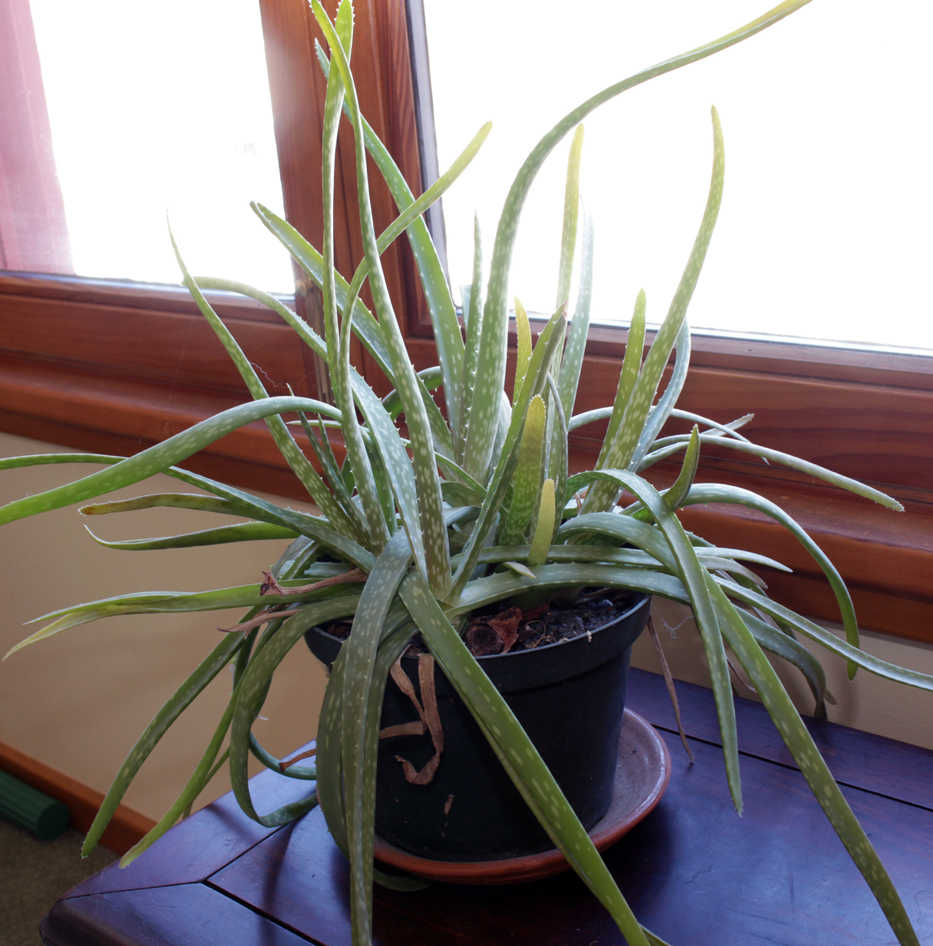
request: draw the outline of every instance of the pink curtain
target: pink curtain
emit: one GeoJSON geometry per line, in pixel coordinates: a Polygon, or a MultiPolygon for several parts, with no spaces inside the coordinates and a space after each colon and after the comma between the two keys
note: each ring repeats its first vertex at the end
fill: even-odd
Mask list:
{"type": "Polygon", "coordinates": [[[0,269],[62,274],[73,273],[64,208],[53,155],[51,135],[29,0],[4,0],[0,5],[0,269]]]}

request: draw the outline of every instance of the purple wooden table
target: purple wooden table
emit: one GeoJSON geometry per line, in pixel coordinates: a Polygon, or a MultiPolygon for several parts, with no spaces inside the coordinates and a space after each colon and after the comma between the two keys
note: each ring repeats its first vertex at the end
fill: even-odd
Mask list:
{"type": "MultiPolygon", "coordinates": [[[[865,884],[826,821],[759,705],[740,700],[737,708],[746,814],[738,818],[729,800],[710,693],[698,687],[677,685],[696,763],[689,766],[679,745],[662,681],[651,674],[632,671],[628,704],[658,727],[674,758],[671,785],[655,812],[606,853],[607,862],[641,921],[676,946],[777,944],[781,946],[879,946],[896,942],[865,884]]],[[[229,794],[181,824],[126,870],[111,867],[65,894],[43,922],[41,934],[48,946],[348,946],[350,939],[346,862],[327,834],[319,809],[290,826],[268,831],[244,818],[229,794]]],[[[438,885],[419,893],[395,893],[376,888],[375,935],[380,946],[507,943],[513,946],[614,946],[625,942],[605,912],[571,873],[546,880],[497,889],[438,885]]],[[[921,942],[933,944],[933,752],[828,724],[814,723],[811,730],[900,891],[921,942]]],[[[251,781],[258,808],[266,811],[304,792],[307,786],[266,773],[251,781]]]]}

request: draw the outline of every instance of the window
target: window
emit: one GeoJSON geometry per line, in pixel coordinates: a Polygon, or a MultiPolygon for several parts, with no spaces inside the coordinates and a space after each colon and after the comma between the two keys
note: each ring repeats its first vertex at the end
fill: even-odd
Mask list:
{"type": "MultiPolygon", "coordinates": [[[[58,261],[52,272],[155,283],[178,283],[178,267],[165,232],[167,216],[192,270],[211,274],[225,267],[242,279],[270,290],[293,292],[290,266],[249,212],[249,199],[258,199],[281,213],[282,202],[258,5],[217,0],[169,0],[141,24],[138,8],[115,0],[92,0],[74,5],[54,0],[30,0],[29,5],[37,67],[17,91],[22,112],[34,101],[45,113],[52,168],[44,183],[34,172],[22,184],[15,178],[10,185],[28,200],[31,187],[58,185],[64,210],[68,260],[58,261]],[[213,27],[223,16],[223,43],[212,40],[213,27]],[[129,41],[145,29],[146,43],[129,41]]],[[[16,204],[2,226],[25,227],[16,204]]],[[[27,259],[8,268],[33,269],[35,261],[27,259]]],[[[24,161],[13,172],[29,173],[24,161]]],[[[33,223],[42,237],[41,220],[33,223]]]]}
{"type": "MultiPolygon", "coordinates": [[[[756,439],[887,487],[907,503],[911,514],[902,517],[832,493],[773,468],[743,466],[732,458],[712,458],[717,479],[751,475],[753,488],[780,497],[814,533],[851,583],[863,626],[929,640],[933,599],[926,582],[933,562],[933,521],[929,470],[933,468],[933,370],[928,359],[915,355],[700,336],[695,340],[692,377],[685,394],[687,406],[723,420],[754,410],[756,439]]],[[[0,417],[5,431],[89,449],[130,452],[244,398],[242,384],[181,289],[70,276],[72,260],[58,268],[7,259],[0,281],[0,417]]],[[[259,0],[284,207],[290,219],[312,242],[319,243],[319,120],[324,87],[314,56],[315,27],[304,0],[259,0]]],[[[354,57],[363,109],[416,189],[433,153],[424,111],[427,65],[423,44],[423,12],[419,1],[357,0],[354,57]]],[[[276,392],[288,381],[296,390],[315,392],[315,366],[274,316],[242,300],[220,296],[216,303],[276,392]]],[[[694,514],[731,543],[761,546],[801,571],[791,580],[775,577],[771,586],[791,603],[823,618],[835,615],[804,556],[755,518],[709,509],[694,514]]],[[[199,461],[199,469],[257,488],[289,494],[295,487],[262,429],[247,429],[221,442],[199,461]]],[[[404,245],[398,243],[386,255],[387,272],[414,359],[421,367],[434,363],[433,346],[404,245]]],[[[588,350],[587,380],[576,409],[583,410],[610,400],[625,334],[615,326],[596,326],[588,350]]],[[[362,253],[352,221],[356,215],[352,150],[348,136],[339,146],[338,266],[349,273],[362,253]]],[[[21,37],[26,0],[14,0],[1,10],[0,36],[21,37]]],[[[315,291],[299,279],[295,286],[295,303],[312,323],[316,316],[315,291]]],[[[52,221],[65,219],[60,196],[47,192],[35,212],[52,221]]],[[[388,194],[376,187],[377,228],[394,215],[388,194]]],[[[593,443],[581,438],[575,445],[581,465],[592,453],[593,443]]],[[[0,194],[0,221],[8,220],[9,195],[0,194]]],[[[363,352],[355,352],[357,363],[377,382],[363,352]]],[[[34,141],[48,140],[35,115],[34,141]]],[[[462,56],[459,68],[470,68],[470,57],[462,56]]]]}
{"type": "MultiPolygon", "coordinates": [[[[709,107],[716,104],[723,122],[726,152],[726,186],[717,229],[689,315],[694,332],[839,343],[871,348],[933,351],[933,303],[925,290],[927,262],[933,255],[933,186],[927,170],[933,161],[933,129],[919,120],[933,73],[924,45],[933,25],[933,12],[903,0],[887,5],[886,15],[912,24],[895,38],[880,37],[877,13],[867,5],[851,4],[842,26],[837,5],[814,3],[749,42],[626,93],[587,118],[583,158],[583,199],[596,223],[593,319],[606,324],[626,324],[638,289],[647,291],[649,324],[662,318],[692,241],[707,189],[711,153],[709,107]],[[865,69],[866,49],[884,68],[865,69]]],[[[452,283],[458,287],[471,279],[474,211],[478,213],[488,243],[510,179],[532,145],[557,118],[596,91],[676,52],[692,49],[746,20],[757,4],[733,0],[608,4],[595,0],[579,0],[568,17],[557,2],[539,2],[531,19],[526,5],[474,0],[468,17],[454,15],[444,0],[424,0],[439,163],[446,168],[475,129],[491,118],[494,127],[463,188],[454,188],[443,198],[452,283]],[[464,73],[471,49],[491,66],[464,73]]],[[[543,169],[525,205],[513,265],[513,288],[529,311],[548,312],[554,301],[562,202],[562,155],[555,155],[543,169]]]]}

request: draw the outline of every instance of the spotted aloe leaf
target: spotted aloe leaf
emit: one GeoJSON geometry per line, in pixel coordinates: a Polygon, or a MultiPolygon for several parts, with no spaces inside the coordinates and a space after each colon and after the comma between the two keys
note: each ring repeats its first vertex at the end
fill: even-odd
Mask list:
{"type": "Polygon", "coordinates": [[[707,585],[712,603],[720,618],[719,624],[731,650],[735,654],[750,677],[758,694],[816,798],[834,829],[867,882],[902,946],[921,946],[901,900],[885,868],[834,779],[776,673],[722,589],[711,577],[707,575],[707,585]]]}
{"type": "Polygon", "coordinates": [[[250,752],[250,730],[261,709],[267,693],[270,676],[293,647],[311,627],[353,615],[359,598],[359,593],[342,592],[341,594],[306,607],[283,622],[274,635],[267,637],[265,643],[251,659],[234,691],[230,741],[230,774],[232,787],[236,798],[243,811],[254,820],[266,826],[272,827],[287,823],[304,813],[317,799],[313,793],[304,800],[288,804],[265,814],[260,814],[254,807],[250,790],[247,763],[250,752]]]}
{"type": "Polygon", "coordinates": [[[597,466],[605,466],[610,445],[616,442],[625,419],[626,412],[640,372],[644,348],[646,317],[646,297],[643,289],[637,295],[614,399],[608,419],[608,425],[597,462],[597,466]]]}
{"type": "Polygon", "coordinates": [[[333,68],[338,71],[344,90],[347,109],[353,126],[356,155],[357,190],[364,251],[369,268],[369,283],[375,308],[391,365],[393,378],[404,408],[410,437],[420,516],[429,580],[439,594],[446,594],[450,583],[449,549],[443,515],[441,487],[435,460],[429,420],[421,398],[421,390],[416,373],[410,361],[389,294],[380,260],[370,201],[363,126],[354,84],[345,52],[332,23],[318,0],[313,0],[312,10],[331,50],[333,68]]]}
{"type": "MultiPolygon", "coordinates": [[[[455,430],[460,428],[460,408],[462,401],[462,388],[464,347],[457,315],[442,263],[424,219],[416,219],[407,230],[407,234],[431,317],[438,354],[448,415],[455,430]]],[[[365,146],[400,210],[410,204],[415,199],[405,178],[385,146],[365,119],[361,116],[365,146]]],[[[318,58],[325,75],[329,75],[330,63],[320,46],[316,44],[318,58]]]]}
{"type": "Polygon", "coordinates": [[[498,452],[499,459],[487,486],[484,498],[454,577],[451,599],[455,599],[457,593],[463,586],[474,568],[481,548],[500,511],[510,476],[514,468],[515,455],[530,402],[535,395],[540,394],[546,388],[549,367],[559,339],[564,320],[563,313],[557,312],[549,321],[540,335],[511,412],[510,420],[503,444],[498,452]]]}
{"type": "Polygon", "coordinates": [[[378,652],[386,620],[398,587],[411,562],[411,549],[403,533],[396,533],[376,561],[357,604],[349,637],[341,648],[343,652],[341,745],[344,808],[350,867],[351,908],[356,939],[365,941],[369,939],[372,907],[372,877],[376,767],[376,743],[371,737],[377,726],[382,700],[382,686],[373,687],[378,652]]]}
{"type": "MultiPolygon", "coordinates": [[[[664,61],[604,89],[570,112],[547,133],[533,149],[519,171],[510,189],[500,218],[493,249],[484,315],[484,326],[477,391],[501,390],[504,382],[508,319],[507,314],[508,274],[521,211],[529,189],[541,166],[559,141],[598,107],[625,91],[654,78],[710,56],[767,28],[805,4],[809,0],[785,0],[754,20],[712,42],[664,61]]],[[[496,421],[496,407],[484,401],[476,405],[477,423],[471,418],[470,441],[467,446],[467,456],[472,458],[467,465],[471,472],[484,471],[489,465],[493,440],[490,433],[496,421]]]]}
{"type": "MultiPolygon", "coordinates": [[[[625,405],[624,414],[617,432],[612,440],[607,439],[598,466],[625,469],[632,463],[668,358],[684,326],[687,307],[698,280],[718,214],[721,201],[724,173],[724,156],[722,135],[718,114],[714,108],[712,112],[713,142],[713,166],[706,205],[693,247],[666,316],[659,329],[625,405]]],[[[610,481],[594,485],[584,503],[584,511],[607,508],[615,499],[615,490],[610,481]]]]}
{"type": "MultiPolygon", "coordinates": [[[[354,516],[354,511],[341,506],[295,441],[281,417],[272,412],[265,420],[279,451],[308,493],[324,514],[340,530],[366,545],[365,536],[354,516]]],[[[269,395],[258,374],[227,327],[214,310],[189,272],[172,235],[170,234],[172,246],[186,286],[199,309],[220,341],[243,380],[252,397],[256,399],[267,399],[269,395]]]]}
{"type": "Polygon", "coordinates": [[[554,530],[556,514],[555,505],[555,485],[553,479],[547,478],[541,485],[540,497],[534,529],[529,548],[528,561],[529,565],[534,566],[545,562],[550,548],[554,530]]]}
{"type": "Polygon", "coordinates": [[[108,468],[88,475],[71,483],[11,502],[0,508],[0,523],[10,522],[23,517],[73,504],[141,481],[157,473],[164,472],[229,433],[256,420],[291,411],[304,410],[334,416],[334,407],[310,398],[280,396],[268,398],[227,409],[129,458],[122,459],[108,468]]]}
{"type": "MultiPolygon", "coordinates": [[[[345,92],[344,86],[337,75],[330,75],[327,82],[322,129],[322,217],[323,229],[322,252],[322,303],[327,353],[325,360],[336,404],[340,411],[342,433],[350,467],[353,471],[371,550],[379,552],[390,535],[390,524],[384,517],[376,480],[364,442],[352,395],[349,353],[341,351],[336,286],[334,216],[337,137],[345,92]]],[[[335,31],[349,51],[352,43],[353,25],[352,6],[341,2],[337,12],[335,31]]],[[[352,315],[359,289],[351,286],[345,304],[344,327],[348,335],[353,321],[352,315]]]]}
{"type": "Polygon", "coordinates": [[[199,547],[247,541],[291,539],[298,536],[294,529],[267,523],[247,522],[167,536],[153,538],[120,540],[105,540],[88,529],[88,533],[95,542],[104,547],[117,550],[149,550],[199,547]]]}
{"type": "Polygon", "coordinates": [[[542,480],[544,457],[546,403],[539,394],[530,401],[518,448],[516,464],[498,533],[498,541],[503,544],[520,544],[527,536],[532,523],[542,480]]]}

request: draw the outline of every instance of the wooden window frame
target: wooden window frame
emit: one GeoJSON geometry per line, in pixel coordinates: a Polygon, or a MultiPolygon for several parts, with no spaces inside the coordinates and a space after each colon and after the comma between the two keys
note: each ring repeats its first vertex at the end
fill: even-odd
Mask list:
{"type": "MultiPolygon", "coordinates": [[[[928,471],[933,469],[933,362],[924,357],[702,336],[694,340],[693,368],[681,405],[724,421],[753,410],[752,436],[758,441],[880,485],[904,501],[908,514],[898,515],[777,468],[709,450],[703,478],[741,482],[780,502],[816,537],[850,583],[862,627],[933,643],[933,499],[928,471]]],[[[245,398],[242,384],[183,289],[28,273],[0,273],[0,430],[83,449],[131,453],[245,398]]],[[[260,0],[287,217],[313,242],[320,243],[320,121],[324,86],[314,55],[315,24],[304,0],[260,0]]],[[[406,0],[357,0],[354,57],[362,107],[417,192],[423,180],[406,0]]],[[[794,576],[768,575],[776,596],[819,619],[837,620],[836,605],[806,553],[781,528],[741,508],[689,509],[684,522],[717,541],[765,550],[795,568],[794,576]]],[[[317,395],[322,389],[314,361],[275,316],[250,301],[212,293],[216,306],[277,393],[288,383],[297,391],[317,395]]],[[[223,439],[190,464],[195,469],[253,488],[296,497],[296,486],[262,426],[256,425],[223,439]]],[[[430,325],[405,246],[399,242],[384,258],[393,297],[414,360],[420,368],[436,361],[430,325]]],[[[591,334],[578,411],[610,401],[624,343],[624,332],[598,326],[591,334]]],[[[352,141],[345,128],[338,145],[337,264],[346,273],[360,257],[352,141]]],[[[320,324],[318,292],[297,274],[295,304],[309,323],[320,324]]],[[[573,462],[580,468],[594,455],[596,431],[585,431],[573,441],[573,462]]],[[[373,187],[377,227],[390,221],[395,211],[385,187],[373,187]]],[[[357,347],[353,357],[377,388],[381,385],[364,351],[357,347]]]]}

